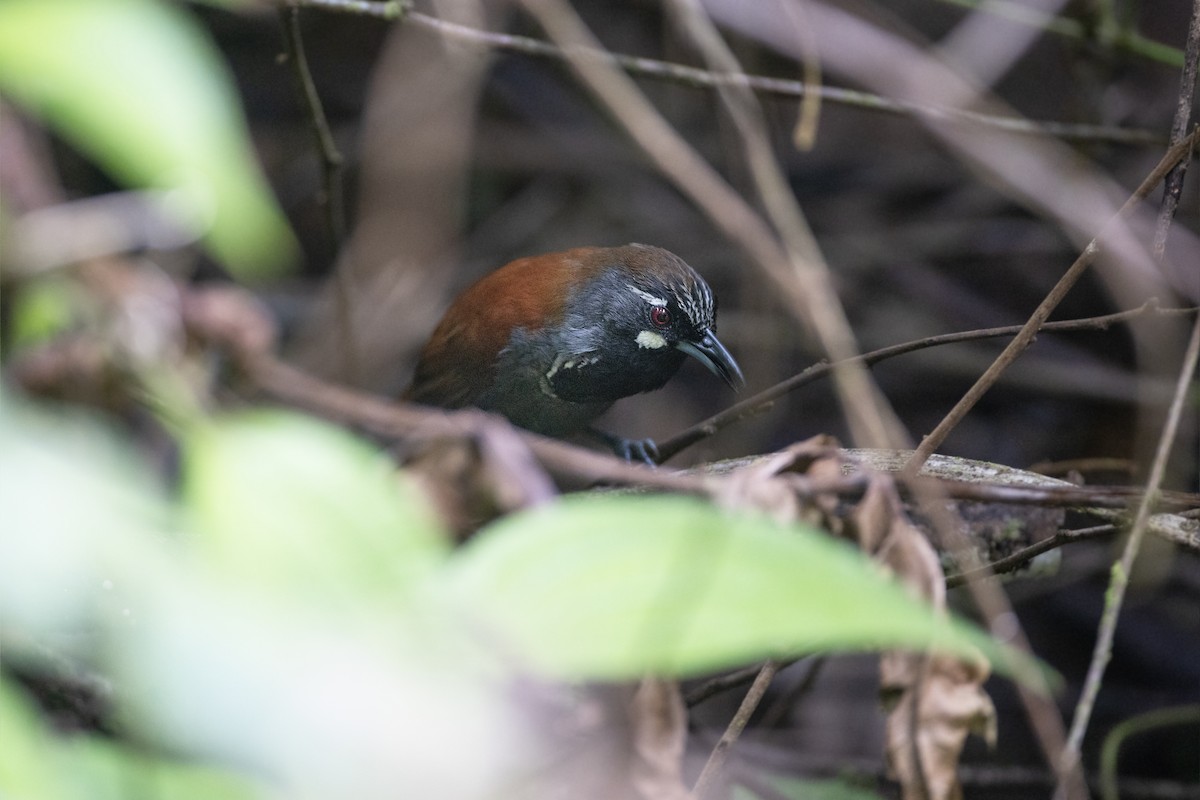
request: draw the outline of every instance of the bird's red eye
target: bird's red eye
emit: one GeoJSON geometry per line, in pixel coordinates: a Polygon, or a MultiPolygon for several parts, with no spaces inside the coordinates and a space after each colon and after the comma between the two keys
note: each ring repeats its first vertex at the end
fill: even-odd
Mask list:
{"type": "Polygon", "coordinates": [[[659,327],[667,327],[671,321],[671,315],[667,308],[660,306],[652,306],[650,313],[650,318],[653,324],[659,327]]]}

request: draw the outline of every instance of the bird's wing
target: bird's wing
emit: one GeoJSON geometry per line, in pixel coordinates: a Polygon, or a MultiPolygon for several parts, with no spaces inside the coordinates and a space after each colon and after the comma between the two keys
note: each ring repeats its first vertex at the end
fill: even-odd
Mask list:
{"type": "Polygon", "coordinates": [[[473,405],[491,384],[497,350],[482,334],[477,320],[469,320],[445,330],[440,327],[423,350],[411,385],[404,397],[409,401],[446,408],[460,408],[473,405]]]}

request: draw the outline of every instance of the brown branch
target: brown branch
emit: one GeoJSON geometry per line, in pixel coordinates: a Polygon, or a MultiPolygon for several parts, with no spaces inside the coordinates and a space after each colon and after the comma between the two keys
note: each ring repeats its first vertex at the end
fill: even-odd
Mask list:
{"type": "Polygon", "coordinates": [[[1100,525],[1082,529],[1060,531],[1047,539],[1024,548],[994,562],[990,562],[979,569],[946,576],[946,588],[955,588],[987,576],[1011,572],[1023,566],[1037,556],[1073,543],[1109,536],[1116,533],[1118,529],[1116,525],[1100,525]]]}
{"type": "MultiPolygon", "coordinates": [[[[343,176],[344,159],[335,141],[308,63],[300,27],[298,5],[292,4],[278,9],[284,33],[287,60],[291,63],[307,112],[315,149],[319,156],[323,179],[323,188],[318,202],[325,208],[327,225],[334,249],[340,251],[346,240],[343,176]]],[[[343,378],[354,384],[360,377],[359,350],[351,306],[352,287],[349,271],[337,268],[333,277],[336,327],[341,339],[343,378]]]]}
{"type": "MultiPolygon", "coordinates": [[[[685,704],[690,707],[698,705],[715,696],[724,692],[751,682],[760,674],[764,665],[760,663],[741,668],[709,679],[688,692],[685,698],[685,704]]],[[[782,670],[800,659],[790,659],[777,662],[778,670],[782,670]]]]}
{"type": "MultiPolygon", "coordinates": [[[[683,450],[737,422],[768,410],[777,399],[804,386],[827,377],[837,365],[826,362],[820,362],[793,376],[659,443],[660,461],[665,461],[683,450]]],[[[936,346],[1008,336],[1019,333],[1025,326],[1015,325],[932,336],[886,347],[855,357],[863,363],[873,365],[887,359],[936,346]]],[[[1134,309],[1098,317],[1044,323],[1039,330],[1060,332],[1088,330],[1107,330],[1109,326],[1149,314],[1168,316],[1197,313],[1196,308],[1161,309],[1152,301],[1134,309]]]]}
{"type": "MultiPolygon", "coordinates": [[[[1197,72],[1200,67],[1200,0],[1194,0],[1193,9],[1186,41],[1184,65],[1182,70],[1176,111],[1170,133],[1170,142],[1173,146],[1183,140],[1189,124],[1196,86],[1197,72]]],[[[1189,159],[1183,159],[1165,177],[1163,194],[1152,246],[1152,255],[1160,262],[1164,256],[1168,232],[1175,215],[1181,195],[1189,159]]]]}
{"type": "MultiPolygon", "coordinates": [[[[909,116],[965,125],[983,126],[1019,135],[1054,137],[1065,141],[1110,143],[1131,146],[1160,146],[1166,142],[1161,135],[1151,130],[1053,121],[1032,121],[1013,116],[986,114],[956,107],[927,105],[852,89],[768,76],[718,72],[661,60],[595,50],[589,56],[607,61],[633,76],[668,82],[699,89],[714,89],[724,86],[743,86],[764,95],[821,102],[903,116],[909,116]]],[[[409,10],[409,3],[363,0],[287,0],[295,5],[335,12],[349,13],[416,25],[457,41],[534,58],[565,61],[569,56],[560,48],[541,39],[480,29],[409,10]]]]}
{"type": "Polygon", "coordinates": [[[740,736],[755,711],[780,668],[780,662],[768,661],[761,666],[755,679],[727,728],[718,742],[701,772],[693,789],[693,794],[698,800],[702,800],[713,795],[731,748],[740,736]]]}
{"type": "MultiPolygon", "coordinates": [[[[957,500],[1050,507],[1124,509],[1131,500],[1143,501],[1148,493],[1139,487],[1123,486],[1035,486],[979,483],[972,481],[955,481],[942,478],[916,479],[935,483],[946,496],[957,500]]],[[[1186,510],[1200,506],[1200,494],[1167,491],[1154,494],[1150,500],[1156,510],[1165,507],[1186,510]]]]}
{"type": "Polygon", "coordinates": [[[344,244],[345,236],[342,178],[344,159],[336,144],[309,66],[299,23],[299,8],[294,4],[279,9],[284,35],[287,59],[291,65],[307,111],[309,123],[314,142],[321,164],[324,186],[320,201],[326,212],[327,222],[332,240],[338,249],[344,244]]]}
{"type": "MultiPolygon", "coordinates": [[[[476,410],[448,411],[398,403],[319,380],[267,354],[256,354],[238,359],[242,369],[255,386],[274,398],[328,419],[351,425],[371,434],[392,439],[398,438],[428,440],[440,437],[464,437],[477,435],[488,426],[511,424],[502,418],[476,410]]],[[[708,484],[703,476],[654,469],[625,462],[611,456],[514,428],[515,433],[550,472],[580,486],[599,484],[635,485],[661,490],[704,495],[708,484]]]]}

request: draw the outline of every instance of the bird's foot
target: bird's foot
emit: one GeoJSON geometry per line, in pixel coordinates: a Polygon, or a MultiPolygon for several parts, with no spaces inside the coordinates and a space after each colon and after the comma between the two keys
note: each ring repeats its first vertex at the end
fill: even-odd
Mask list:
{"type": "Polygon", "coordinates": [[[628,439],[594,429],[589,431],[606,443],[618,457],[630,462],[640,462],[652,467],[657,466],[659,455],[658,447],[652,438],[638,439],[628,439]]]}

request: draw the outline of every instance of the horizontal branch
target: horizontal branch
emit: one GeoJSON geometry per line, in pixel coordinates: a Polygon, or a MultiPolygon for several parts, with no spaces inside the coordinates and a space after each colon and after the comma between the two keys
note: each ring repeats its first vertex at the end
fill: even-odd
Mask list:
{"type": "MultiPolygon", "coordinates": [[[[1162,145],[1166,139],[1155,131],[1109,126],[1028,120],[1018,117],[988,114],[950,107],[924,105],[841,87],[807,84],[803,81],[738,73],[721,73],[676,63],[595,49],[580,49],[582,55],[613,64],[633,76],[670,82],[695,88],[712,89],[724,86],[742,86],[763,94],[796,99],[817,95],[822,102],[874,111],[968,125],[977,125],[1021,135],[1049,136],[1068,141],[1104,142],[1126,145],[1162,145]]],[[[412,10],[406,2],[372,2],[368,0],[280,0],[293,5],[367,16],[419,26],[461,42],[532,57],[566,61],[569,55],[560,48],[544,40],[471,27],[412,10]]]]}

